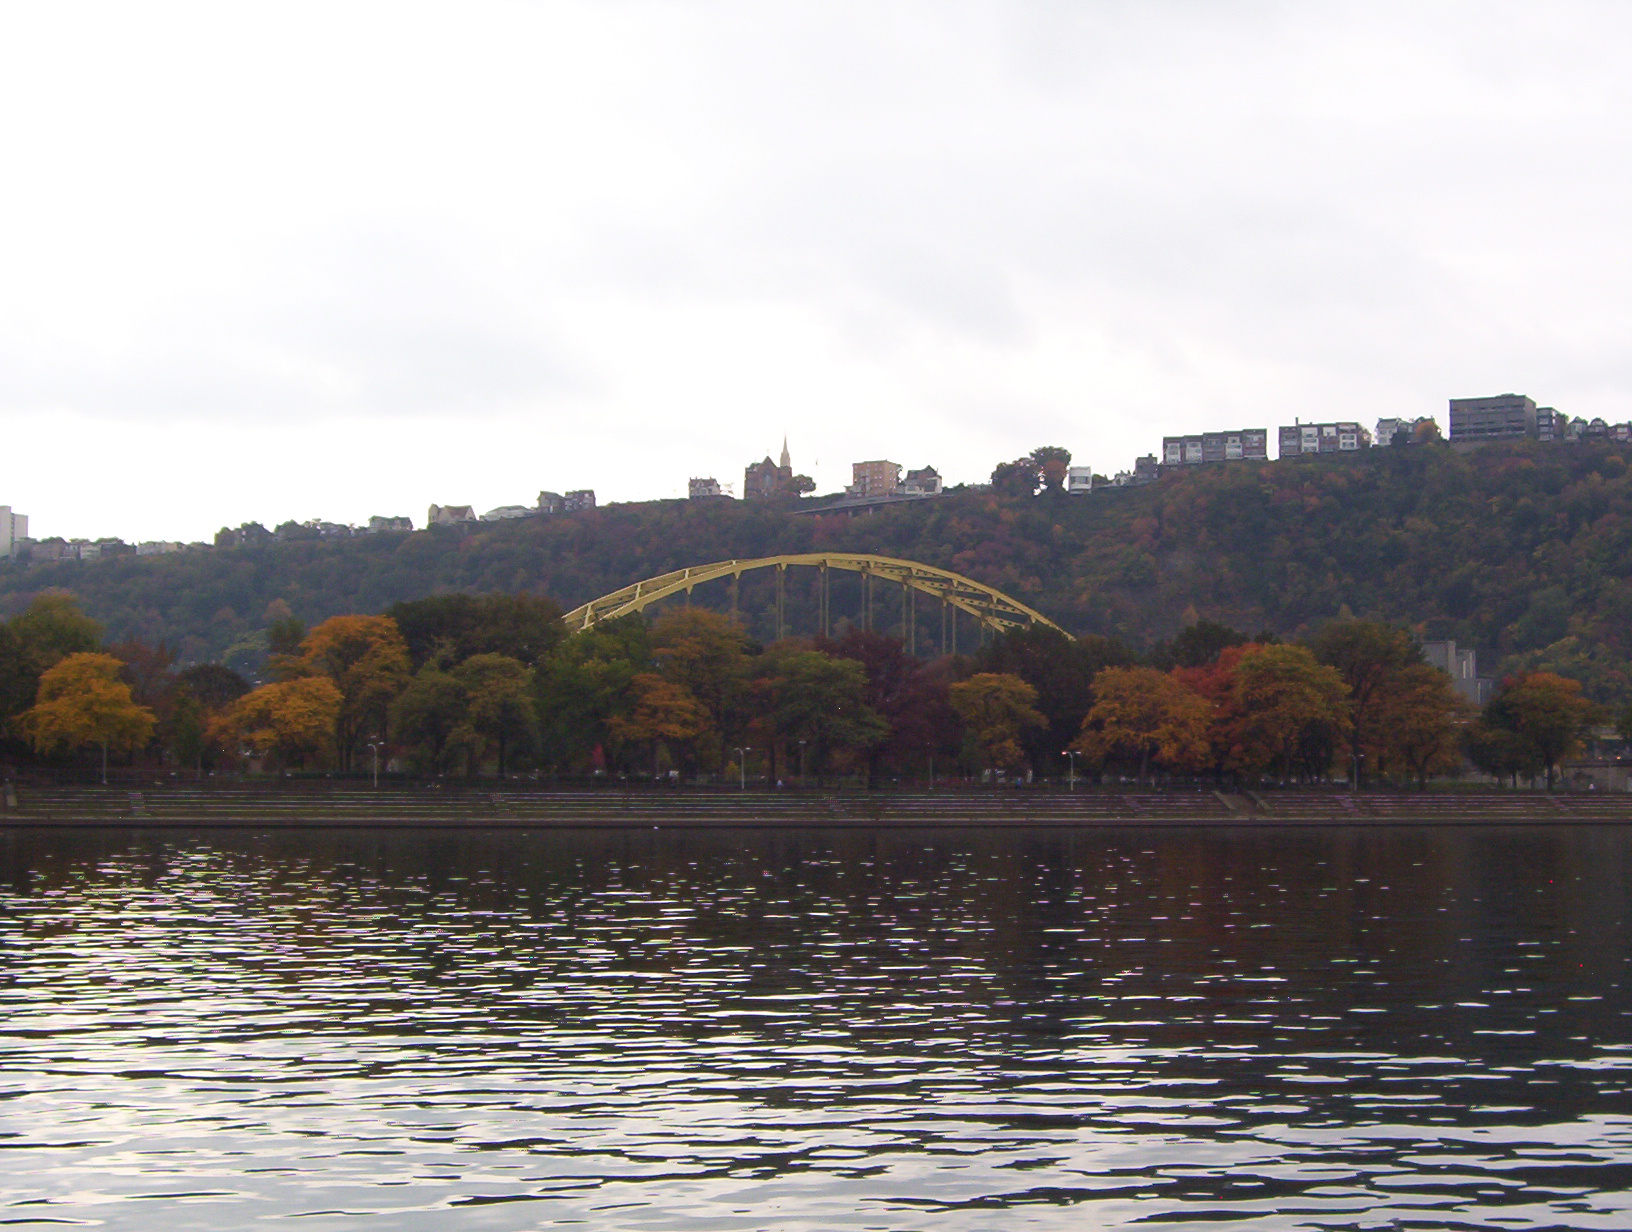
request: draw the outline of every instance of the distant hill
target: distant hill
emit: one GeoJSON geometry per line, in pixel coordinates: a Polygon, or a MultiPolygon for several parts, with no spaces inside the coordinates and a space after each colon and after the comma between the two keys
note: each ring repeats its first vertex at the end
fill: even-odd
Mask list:
{"type": "MultiPolygon", "coordinates": [[[[734,501],[668,501],[615,505],[583,513],[420,532],[194,551],[171,556],[0,566],[0,607],[11,613],[47,587],[73,590],[113,636],[169,641],[188,660],[255,656],[268,605],[279,598],[310,624],[340,611],[377,612],[396,600],[450,590],[535,592],[570,607],[643,577],[713,560],[828,549],[878,552],[954,569],[1009,591],[1075,632],[1116,635],[1146,646],[1199,616],[1254,631],[1296,635],[1343,611],[1408,624],[1427,637],[1453,637],[1480,650],[1482,671],[1541,665],[1580,678],[1601,701],[1632,697],[1632,487],[1624,446],[1518,443],[1458,455],[1442,443],[1388,448],[1353,455],[1197,467],[1144,488],[1025,498],[967,489],[857,517],[816,516],[734,501]]],[[[745,582],[740,601],[767,636],[768,581],[745,582]]],[[[792,580],[793,626],[808,617],[809,586],[792,580]]]]}

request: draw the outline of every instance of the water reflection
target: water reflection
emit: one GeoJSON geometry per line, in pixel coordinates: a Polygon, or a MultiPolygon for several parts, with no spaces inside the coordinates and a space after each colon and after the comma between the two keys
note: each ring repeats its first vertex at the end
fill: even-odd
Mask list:
{"type": "Polygon", "coordinates": [[[1632,831],[1490,830],[682,834],[6,832],[0,844],[0,1223],[216,1229],[297,1216],[302,1228],[986,1229],[1225,1223],[1264,1228],[1617,1228],[1632,1226],[1626,906],[1632,831]]]}

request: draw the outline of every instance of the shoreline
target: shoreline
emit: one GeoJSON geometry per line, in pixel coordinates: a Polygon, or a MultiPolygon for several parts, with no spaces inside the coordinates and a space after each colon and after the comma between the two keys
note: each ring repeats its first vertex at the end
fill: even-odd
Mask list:
{"type": "Polygon", "coordinates": [[[163,786],[143,791],[112,787],[19,789],[0,803],[0,829],[148,828],[297,829],[357,828],[463,830],[837,829],[1088,828],[1267,828],[1441,826],[1632,825],[1632,794],[1449,793],[1233,792],[1206,789],[1166,792],[943,792],[811,795],[757,792],[480,791],[356,787],[322,792],[163,786]]]}

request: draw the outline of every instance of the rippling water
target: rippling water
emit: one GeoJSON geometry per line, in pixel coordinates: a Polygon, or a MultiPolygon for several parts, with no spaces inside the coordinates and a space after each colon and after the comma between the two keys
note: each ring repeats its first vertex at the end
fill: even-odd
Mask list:
{"type": "Polygon", "coordinates": [[[300,1229],[1070,1229],[1221,1223],[1254,1228],[1632,1228],[1632,1002],[1627,991],[1632,829],[1531,830],[821,833],[0,832],[0,1225],[222,1230],[296,1218],[300,1229]]]}

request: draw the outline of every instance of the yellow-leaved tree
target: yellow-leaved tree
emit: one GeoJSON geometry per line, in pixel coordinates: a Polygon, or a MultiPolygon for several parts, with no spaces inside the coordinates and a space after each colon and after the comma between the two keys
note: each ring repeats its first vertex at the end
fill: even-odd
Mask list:
{"type": "Polygon", "coordinates": [[[272,683],[258,688],[234,701],[210,726],[210,736],[228,750],[262,756],[274,755],[285,764],[297,767],[322,760],[335,746],[335,732],[343,701],[339,688],[325,676],[313,676],[272,683]]]}
{"type": "Polygon", "coordinates": [[[107,654],[84,652],[67,655],[41,675],[35,705],[14,720],[17,729],[41,754],[101,746],[104,782],[108,749],[131,750],[144,746],[154,730],[156,717],[152,711],[133,702],[130,688],[120,679],[121,661],[107,654]]]}
{"type": "Polygon", "coordinates": [[[312,630],[300,644],[300,654],[286,670],[327,677],[336,686],[342,699],[334,731],[337,760],[342,769],[349,769],[357,749],[368,736],[384,737],[391,703],[406,687],[410,678],[410,662],[407,645],[395,621],[389,616],[342,615],[330,618],[312,630]]]}
{"type": "Polygon", "coordinates": [[[1006,673],[980,673],[949,687],[950,704],[964,724],[967,755],[989,769],[1016,770],[1025,763],[1025,754],[1020,742],[1022,732],[1048,727],[1047,719],[1037,708],[1038,690],[1019,676],[1006,673]]]}

